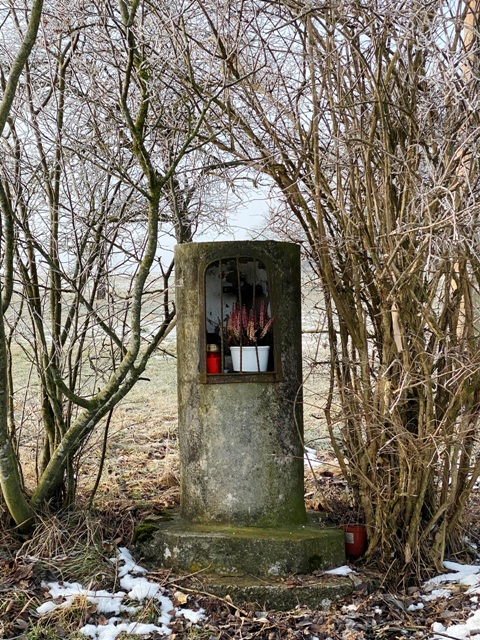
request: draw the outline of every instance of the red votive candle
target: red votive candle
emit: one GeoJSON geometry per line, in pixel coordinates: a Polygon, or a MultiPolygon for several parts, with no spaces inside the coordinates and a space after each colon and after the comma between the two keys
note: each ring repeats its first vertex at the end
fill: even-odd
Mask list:
{"type": "Polygon", "coordinates": [[[221,356],[220,349],[219,345],[215,344],[208,344],[207,347],[206,368],[208,374],[215,374],[221,372],[221,356]]]}

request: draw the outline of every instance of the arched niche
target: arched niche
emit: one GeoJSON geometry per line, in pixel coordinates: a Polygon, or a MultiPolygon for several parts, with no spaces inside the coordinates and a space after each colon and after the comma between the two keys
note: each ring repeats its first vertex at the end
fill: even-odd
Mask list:
{"type": "Polygon", "coordinates": [[[266,256],[250,254],[237,254],[221,257],[204,264],[200,274],[201,320],[202,324],[200,328],[202,360],[200,370],[202,381],[208,383],[236,382],[271,379],[272,381],[280,379],[281,361],[277,346],[280,342],[278,336],[279,324],[275,320],[278,304],[270,259],[266,256]],[[218,369],[213,368],[209,362],[214,349],[219,361],[218,369]]]}

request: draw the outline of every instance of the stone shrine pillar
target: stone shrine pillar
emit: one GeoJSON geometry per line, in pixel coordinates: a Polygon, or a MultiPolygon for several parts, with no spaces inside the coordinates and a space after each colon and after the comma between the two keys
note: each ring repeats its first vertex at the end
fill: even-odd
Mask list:
{"type": "Polygon", "coordinates": [[[301,306],[300,247],[289,242],[237,242],[190,243],[177,246],[175,253],[177,323],[177,349],[181,483],[181,516],[193,523],[262,527],[283,526],[305,523],[302,413],[301,306]],[[265,371],[259,371],[255,346],[248,348],[249,337],[244,332],[231,336],[232,323],[236,312],[254,323],[261,322],[260,313],[263,308],[264,324],[270,323],[265,335],[257,328],[257,346],[267,352],[265,371]],[[254,369],[237,372],[231,356],[235,345],[242,353],[242,369],[254,369]],[[212,348],[218,354],[216,370],[208,366],[212,348]],[[253,367],[248,368],[247,351],[253,352],[253,367]]]}
{"type": "Polygon", "coordinates": [[[271,241],[190,243],[177,246],[175,252],[180,469],[181,473],[181,516],[154,526],[155,531],[136,541],[146,558],[157,561],[163,566],[181,570],[262,577],[258,588],[263,589],[266,578],[313,571],[345,562],[344,534],[342,530],[323,528],[305,512],[302,409],[301,302],[300,249],[295,244],[271,241]]]}

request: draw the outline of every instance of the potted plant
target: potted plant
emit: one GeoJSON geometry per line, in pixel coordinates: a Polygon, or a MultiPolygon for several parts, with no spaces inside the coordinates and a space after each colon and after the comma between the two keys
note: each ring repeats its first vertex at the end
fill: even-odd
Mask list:
{"type": "Polygon", "coordinates": [[[248,310],[245,305],[234,304],[226,325],[226,340],[231,352],[233,369],[237,371],[250,372],[267,371],[270,344],[268,344],[272,328],[273,320],[268,315],[265,303],[262,299],[258,312],[253,307],[248,310]]]}

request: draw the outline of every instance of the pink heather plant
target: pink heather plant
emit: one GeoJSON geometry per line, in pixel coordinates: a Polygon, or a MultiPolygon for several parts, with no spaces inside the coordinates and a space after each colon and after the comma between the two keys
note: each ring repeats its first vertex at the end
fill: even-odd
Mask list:
{"type": "Polygon", "coordinates": [[[227,344],[230,346],[252,346],[259,345],[266,337],[271,330],[273,322],[273,318],[269,318],[264,301],[262,299],[258,315],[252,307],[248,312],[245,305],[234,304],[230,315],[227,321],[226,330],[227,344]]]}

